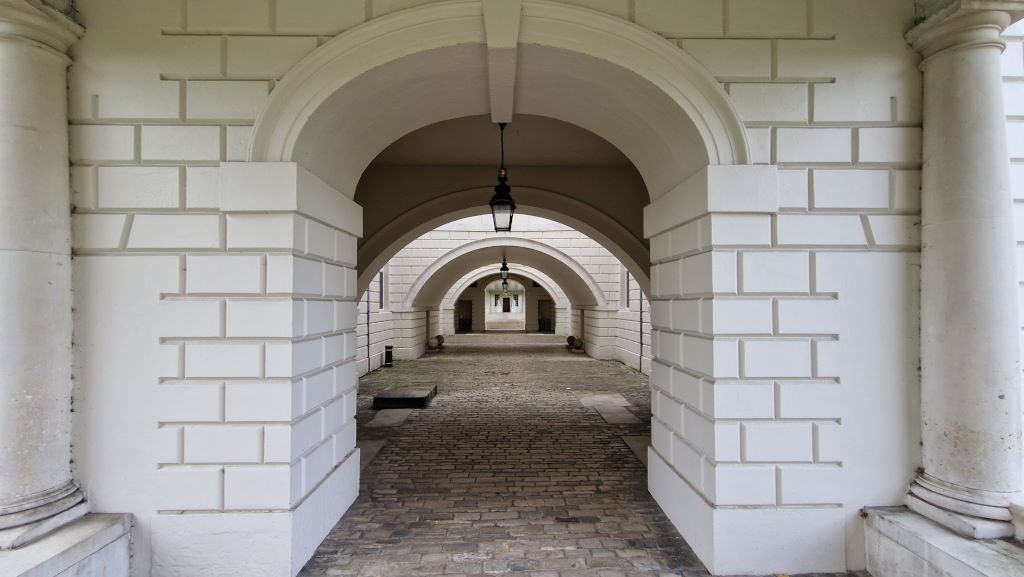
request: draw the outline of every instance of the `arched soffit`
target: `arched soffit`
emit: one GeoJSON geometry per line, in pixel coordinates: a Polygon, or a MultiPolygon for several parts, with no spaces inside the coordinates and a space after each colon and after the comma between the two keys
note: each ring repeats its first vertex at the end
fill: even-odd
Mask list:
{"type": "MultiPolygon", "coordinates": [[[[488,283],[501,276],[494,274],[496,263],[477,269],[466,274],[447,291],[440,304],[441,309],[451,309],[455,307],[455,302],[470,288],[473,283],[488,283]]],[[[570,305],[566,295],[548,276],[530,267],[520,266],[516,274],[509,273],[510,278],[518,278],[524,283],[528,281],[535,283],[549,295],[554,302],[556,308],[564,308],[570,305]]]]}
{"type": "MultiPolygon", "coordinates": [[[[507,279],[508,284],[507,289],[509,293],[520,292],[525,293],[527,287],[521,280],[511,275],[507,279]]],[[[497,292],[503,290],[502,284],[499,279],[495,279],[486,283],[485,290],[489,290],[497,292]]]]}
{"type": "Polygon", "coordinates": [[[455,282],[470,271],[499,262],[505,257],[511,269],[521,264],[543,271],[564,291],[568,299],[577,306],[605,306],[607,301],[597,282],[578,262],[553,247],[533,240],[511,237],[495,237],[475,241],[458,247],[441,256],[423,271],[410,287],[403,304],[406,309],[436,306],[455,282]]]}
{"type": "MultiPolygon", "coordinates": [[[[250,148],[250,161],[296,161],[351,198],[363,169],[388,145],[413,130],[447,119],[490,112],[487,40],[481,1],[468,0],[417,7],[372,20],[334,38],[293,67],[276,86],[255,125],[250,148]]],[[[514,82],[514,112],[556,118],[596,133],[622,151],[641,172],[652,201],[707,164],[747,164],[747,143],[741,122],[721,87],[701,65],[671,42],[626,20],[576,6],[537,0],[525,0],[522,4],[514,82]]]]}
{"type": "MultiPolygon", "coordinates": [[[[489,199],[494,190],[484,187],[447,192],[398,215],[386,225],[365,239],[358,248],[358,294],[362,294],[379,271],[403,248],[420,236],[443,225],[466,217],[489,214],[489,209],[480,199],[489,199]]],[[[516,186],[513,193],[517,203],[517,213],[542,217],[570,227],[591,238],[618,259],[630,272],[647,294],[650,287],[650,254],[648,246],[613,218],[584,203],[550,190],[516,186]],[[548,205],[544,209],[537,205],[548,205]]]]}

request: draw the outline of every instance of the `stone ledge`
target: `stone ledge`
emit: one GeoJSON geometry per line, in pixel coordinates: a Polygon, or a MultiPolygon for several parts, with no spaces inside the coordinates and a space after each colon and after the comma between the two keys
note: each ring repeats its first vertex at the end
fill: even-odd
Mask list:
{"type": "Polygon", "coordinates": [[[869,508],[865,527],[867,547],[867,569],[875,577],[899,577],[911,575],[933,577],[1007,577],[1024,575],[1024,546],[1011,540],[993,539],[974,540],[962,536],[904,507],[869,508]]]}
{"type": "Polygon", "coordinates": [[[0,574],[12,577],[52,577],[67,572],[72,575],[103,575],[107,577],[129,577],[129,567],[131,514],[88,514],[31,544],[15,550],[0,552],[0,574]]]}
{"type": "Polygon", "coordinates": [[[437,385],[428,388],[388,389],[380,392],[375,395],[373,399],[372,408],[376,410],[389,409],[426,408],[433,397],[437,395],[437,385]]]}

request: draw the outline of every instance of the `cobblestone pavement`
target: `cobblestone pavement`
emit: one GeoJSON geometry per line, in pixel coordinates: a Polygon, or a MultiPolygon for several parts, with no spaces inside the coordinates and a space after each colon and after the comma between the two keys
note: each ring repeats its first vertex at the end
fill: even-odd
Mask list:
{"type": "Polygon", "coordinates": [[[360,495],[299,575],[308,577],[328,575],[370,577],[482,576],[504,573],[534,577],[658,577],[707,575],[706,570],[648,494],[644,466],[621,439],[622,435],[649,435],[649,393],[645,376],[614,361],[598,361],[565,350],[563,337],[515,334],[449,336],[443,352],[374,372],[361,378],[357,416],[360,440],[387,441],[362,473],[360,495]],[[418,387],[437,384],[439,393],[426,410],[414,410],[402,426],[375,428],[361,427],[375,415],[369,407],[374,393],[389,387],[418,387]],[[618,393],[628,400],[641,425],[608,425],[594,409],[582,406],[577,395],[582,392],[618,393]]]}

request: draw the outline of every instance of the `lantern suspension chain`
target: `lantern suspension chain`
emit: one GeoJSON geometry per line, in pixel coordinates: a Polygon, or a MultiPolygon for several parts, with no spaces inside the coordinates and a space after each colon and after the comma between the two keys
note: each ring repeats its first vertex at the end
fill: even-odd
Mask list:
{"type": "Polygon", "coordinates": [[[508,123],[499,123],[500,135],[500,170],[505,172],[504,157],[504,130],[508,123]]]}

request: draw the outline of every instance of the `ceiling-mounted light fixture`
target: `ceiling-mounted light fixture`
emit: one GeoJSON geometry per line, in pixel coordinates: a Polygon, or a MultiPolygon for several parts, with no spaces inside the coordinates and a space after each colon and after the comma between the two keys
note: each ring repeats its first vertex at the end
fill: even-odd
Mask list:
{"type": "Polygon", "coordinates": [[[503,280],[501,284],[503,290],[503,294],[507,296],[508,294],[508,290],[509,284],[507,280],[503,280]]]}
{"type": "Polygon", "coordinates": [[[508,172],[504,165],[504,153],[503,136],[506,123],[499,123],[501,138],[501,160],[498,172],[498,185],[494,187],[495,193],[489,203],[493,219],[495,232],[506,232],[511,231],[512,220],[516,207],[515,203],[510,195],[510,188],[508,184],[508,172]]]}
{"type": "Polygon", "coordinates": [[[502,265],[500,268],[500,275],[503,280],[508,280],[509,269],[505,257],[503,257],[502,265]]]}

